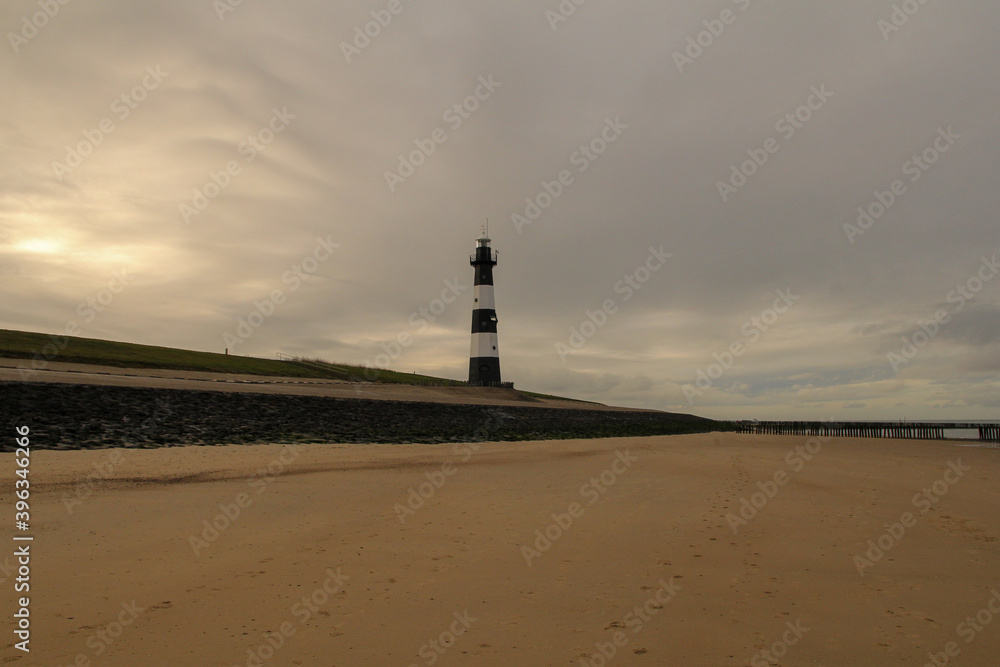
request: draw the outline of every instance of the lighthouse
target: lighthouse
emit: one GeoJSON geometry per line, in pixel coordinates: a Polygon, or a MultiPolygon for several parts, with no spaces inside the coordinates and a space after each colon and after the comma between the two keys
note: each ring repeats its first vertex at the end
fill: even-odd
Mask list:
{"type": "Polygon", "coordinates": [[[475,386],[500,386],[501,380],[497,334],[497,319],[494,296],[493,268],[497,263],[497,253],[491,249],[486,229],[477,241],[476,250],[469,260],[474,269],[474,301],[472,318],[469,384],[475,386]]]}

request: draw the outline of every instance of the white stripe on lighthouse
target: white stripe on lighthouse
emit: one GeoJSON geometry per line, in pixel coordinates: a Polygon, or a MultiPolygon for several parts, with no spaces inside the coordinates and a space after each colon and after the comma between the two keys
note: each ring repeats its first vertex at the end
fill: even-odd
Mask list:
{"type": "Polygon", "coordinates": [[[495,310],[494,289],[494,285],[474,285],[474,302],[473,309],[480,309],[495,310]]]}
{"type": "Polygon", "coordinates": [[[476,333],[472,335],[470,358],[490,357],[499,358],[498,347],[498,341],[496,333],[476,333]]]}

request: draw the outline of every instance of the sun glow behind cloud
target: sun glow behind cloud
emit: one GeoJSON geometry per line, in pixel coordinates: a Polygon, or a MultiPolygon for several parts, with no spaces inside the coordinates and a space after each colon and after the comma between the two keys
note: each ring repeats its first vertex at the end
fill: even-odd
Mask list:
{"type": "Polygon", "coordinates": [[[60,252],[63,247],[61,243],[53,239],[34,238],[16,242],[13,246],[13,250],[22,252],[38,254],[56,254],[60,252]]]}

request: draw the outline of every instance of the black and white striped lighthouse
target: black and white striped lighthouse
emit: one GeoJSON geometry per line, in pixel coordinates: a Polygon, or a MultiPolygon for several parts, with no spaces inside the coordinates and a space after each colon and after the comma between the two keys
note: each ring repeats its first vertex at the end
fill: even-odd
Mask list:
{"type": "Polygon", "coordinates": [[[476,253],[470,257],[470,263],[475,269],[474,286],[474,302],[472,318],[469,384],[476,386],[498,386],[501,382],[501,375],[498,349],[497,326],[498,321],[495,308],[493,274],[493,268],[497,263],[497,253],[491,250],[488,234],[484,228],[483,236],[477,239],[476,253]]]}

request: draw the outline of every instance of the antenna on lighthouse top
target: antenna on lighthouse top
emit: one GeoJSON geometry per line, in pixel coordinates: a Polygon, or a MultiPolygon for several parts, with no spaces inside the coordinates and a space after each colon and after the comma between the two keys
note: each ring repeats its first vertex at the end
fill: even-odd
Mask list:
{"type": "Polygon", "coordinates": [[[491,240],[488,234],[488,217],[487,220],[481,227],[482,232],[482,236],[477,240],[477,247],[488,247],[491,240]]]}

